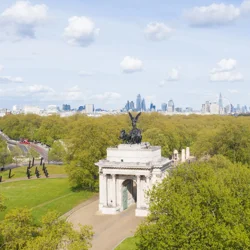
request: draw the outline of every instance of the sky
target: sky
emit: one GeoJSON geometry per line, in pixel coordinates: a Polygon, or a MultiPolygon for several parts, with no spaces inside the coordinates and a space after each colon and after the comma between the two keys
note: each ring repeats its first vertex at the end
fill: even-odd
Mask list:
{"type": "Polygon", "coordinates": [[[147,106],[152,102],[159,108],[163,102],[173,99],[176,107],[191,107],[201,110],[201,103],[217,101],[220,91],[224,98],[224,106],[230,103],[250,106],[250,73],[249,69],[250,49],[250,0],[235,1],[181,0],[125,0],[70,0],[38,0],[22,1],[0,0],[0,108],[10,108],[14,106],[35,105],[40,106],[69,104],[74,108],[83,105],[93,103],[96,108],[119,109],[125,106],[127,100],[135,100],[138,93],[146,99],[147,106]]]}

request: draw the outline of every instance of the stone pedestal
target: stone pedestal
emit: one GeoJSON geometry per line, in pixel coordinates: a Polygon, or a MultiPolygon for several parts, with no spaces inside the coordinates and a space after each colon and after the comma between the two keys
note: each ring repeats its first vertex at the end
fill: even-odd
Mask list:
{"type": "Polygon", "coordinates": [[[115,148],[107,148],[107,159],[101,160],[96,164],[99,168],[100,177],[99,190],[99,211],[104,214],[116,214],[126,209],[132,204],[136,203],[136,210],[135,212],[136,216],[147,216],[149,204],[145,193],[156,183],[161,181],[168,174],[167,170],[172,166],[172,161],[161,156],[161,147],[156,146],[152,146],[148,143],[144,143],[140,144],[135,144],[131,145],[127,144],[122,144],[115,148]]]}

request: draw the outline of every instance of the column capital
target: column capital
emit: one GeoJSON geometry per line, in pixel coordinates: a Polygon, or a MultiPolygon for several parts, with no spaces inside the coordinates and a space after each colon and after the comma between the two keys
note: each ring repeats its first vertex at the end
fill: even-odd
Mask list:
{"type": "Polygon", "coordinates": [[[115,178],[116,176],[116,174],[111,174],[112,178],[115,178]]]}

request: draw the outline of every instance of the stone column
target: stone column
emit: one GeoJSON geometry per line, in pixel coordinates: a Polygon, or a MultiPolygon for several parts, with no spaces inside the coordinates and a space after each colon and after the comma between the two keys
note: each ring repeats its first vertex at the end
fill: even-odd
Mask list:
{"type": "Polygon", "coordinates": [[[103,173],[101,172],[99,172],[99,206],[102,205],[103,205],[103,173]]]}
{"type": "Polygon", "coordinates": [[[186,149],[186,160],[188,160],[190,156],[190,148],[188,146],[186,149]]]}
{"type": "Polygon", "coordinates": [[[141,206],[141,178],[139,174],[137,177],[137,208],[140,208],[141,206]]]}
{"type": "Polygon", "coordinates": [[[115,203],[117,203],[117,199],[116,194],[117,196],[116,187],[116,175],[114,174],[112,174],[112,201],[113,201],[112,203],[113,207],[116,207],[117,204],[115,203]]]}
{"type": "Polygon", "coordinates": [[[107,187],[107,174],[103,174],[103,186],[102,184],[103,192],[102,191],[103,199],[103,206],[106,207],[107,207],[107,190],[108,192],[107,187]]]}
{"type": "Polygon", "coordinates": [[[181,156],[181,161],[182,163],[186,161],[186,158],[185,149],[182,149],[181,156]]]}

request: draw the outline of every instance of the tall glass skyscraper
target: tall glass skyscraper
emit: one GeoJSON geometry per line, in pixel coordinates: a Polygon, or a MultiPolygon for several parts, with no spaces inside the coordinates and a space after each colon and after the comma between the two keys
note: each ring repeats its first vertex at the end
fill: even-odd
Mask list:
{"type": "Polygon", "coordinates": [[[141,104],[141,109],[142,111],[146,111],[146,106],[145,99],[143,97],[141,104]]]}
{"type": "Polygon", "coordinates": [[[141,111],[142,107],[141,106],[141,95],[139,94],[137,95],[136,104],[136,109],[137,111],[141,111]]]}

